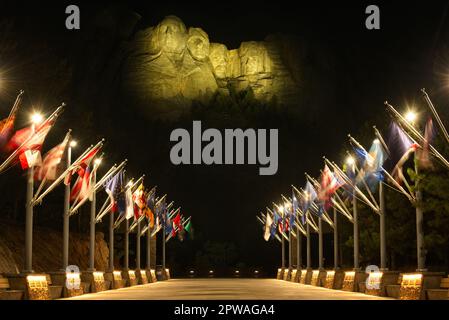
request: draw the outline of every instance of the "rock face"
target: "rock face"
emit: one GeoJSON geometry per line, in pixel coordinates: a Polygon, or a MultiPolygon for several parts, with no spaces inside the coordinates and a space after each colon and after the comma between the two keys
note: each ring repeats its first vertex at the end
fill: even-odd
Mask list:
{"type": "Polygon", "coordinates": [[[206,32],[199,28],[187,27],[178,17],[168,16],[156,26],[137,32],[134,37],[126,46],[127,53],[122,72],[122,89],[131,96],[137,98],[138,102],[156,107],[163,111],[169,112],[171,106],[189,106],[193,100],[207,100],[218,91],[228,95],[232,90],[239,91],[252,89],[257,100],[268,101],[274,98],[281,104],[293,104],[298,100],[300,72],[287,56],[299,50],[293,46],[286,46],[285,38],[273,36],[259,42],[253,41],[243,42],[238,49],[229,50],[224,44],[211,43],[206,32]]]}
{"type": "MultiPolygon", "coordinates": [[[[46,228],[35,228],[33,238],[33,269],[37,272],[46,272],[59,270],[62,259],[62,233],[46,228]]],[[[20,272],[23,266],[24,238],[23,226],[13,224],[5,221],[1,221],[0,240],[0,273],[13,273],[20,272]]],[[[69,264],[76,265],[82,270],[88,269],[89,243],[89,239],[87,235],[72,233],[70,235],[70,247],[69,264]]],[[[105,242],[103,233],[97,233],[95,247],[95,267],[99,270],[106,270],[108,264],[109,250],[106,242],[105,242]]]]}

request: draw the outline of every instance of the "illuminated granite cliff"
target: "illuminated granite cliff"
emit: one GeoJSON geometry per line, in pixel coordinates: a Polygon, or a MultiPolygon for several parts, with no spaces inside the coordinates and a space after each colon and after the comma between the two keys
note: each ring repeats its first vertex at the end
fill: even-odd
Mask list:
{"type": "Polygon", "coordinates": [[[150,106],[162,112],[168,112],[171,107],[180,107],[189,106],[195,100],[206,101],[218,92],[225,95],[246,90],[252,90],[256,99],[262,101],[273,101],[285,105],[294,104],[298,101],[300,81],[300,69],[297,61],[298,47],[280,36],[269,36],[263,41],[254,41],[242,42],[238,49],[229,49],[223,44],[210,42],[208,34],[200,28],[186,26],[178,17],[168,16],[157,25],[137,32],[127,45],[127,52],[122,71],[122,90],[141,104],[150,106]]]}

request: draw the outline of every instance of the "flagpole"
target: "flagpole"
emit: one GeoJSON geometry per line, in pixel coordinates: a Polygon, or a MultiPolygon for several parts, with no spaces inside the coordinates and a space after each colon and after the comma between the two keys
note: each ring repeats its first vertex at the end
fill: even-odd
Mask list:
{"type": "Polygon", "coordinates": [[[139,219],[137,222],[137,226],[136,243],[136,270],[140,270],[141,264],[141,251],[140,253],[141,246],[140,242],[141,232],[141,224],[139,219]]]}
{"type": "Polygon", "coordinates": [[[339,261],[338,252],[338,212],[335,206],[334,205],[333,215],[334,235],[334,269],[335,271],[338,270],[339,261]]]}
{"type": "Polygon", "coordinates": [[[147,270],[151,270],[151,233],[150,222],[148,222],[147,233],[147,249],[146,254],[147,252],[146,261],[146,268],[147,270]]]}
{"type": "Polygon", "coordinates": [[[318,220],[319,228],[319,234],[318,232],[319,238],[319,269],[322,270],[323,268],[323,238],[322,223],[322,219],[320,216],[318,220]]]}
{"type": "Polygon", "coordinates": [[[353,197],[353,235],[354,255],[354,270],[359,270],[359,233],[358,218],[357,203],[357,199],[355,196],[355,192],[354,190],[353,197]]]}
{"type": "Polygon", "coordinates": [[[383,183],[381,180],[379,183],[379,191],[380,213],[380,258],[381,270],[388,270],[386,260],[386,228],[385,213],[386,215],[385,208],[385,203],[384,188],[383,183]]]}
{"type": "Polygon", "coordinates": [[[129,220],[127,219],[125,219],[125,230],[124,249],[124,271],[128,271],[129,269],[129,220]]]}
{"type": "MultiPolygon", "coordinates": [[[[92,191],[92,197],[90,215],[90,236],[89,257],[89,267],[88,271],[92,271],[91,272],[95,271],[94,259],[95,257],[95,235],[96,213],[96,193],[95,189],[93,190],[92,191]]],[[[93,170],[92,174],[92,178],[91,185],[95,186],[96,182],[96,170],[93,170]]]]}
{"type": "MultiPolygon", "coordinates": [[[[33,203],[32,203],[34,188],[34,163],[31,163],[30,167],[28,168],[27,175],[26,211],[25,232],[25,264],[24,273],[33,273],[32,264],[32,257],[33,235],[33,203]]],[[[33,123],[31,137],[26,140],[30,140],[34,136],[35,132],[35,123],[33,123]]]]}
{"type": "Polygon", "coordinates": [[[108,268],[109,266],[109,271],[112,272],[114,271],[114,213],[111,209],[109,220],[109,261],[108,268]]]}
{"type": "MultiPolygon", "coordinates": [[[[62,256],[63,256],[62,270],[65,271],[68,265],[69,255],[69,236],[70,228],[69,221],[70,199],[70,190],[71,188],[69,183],[65,187],[64,202],[63,225],[63,252],[62,256]]],[[[71,155],[72,151],[70,131],[69,136],[67,154],[67,170],[71,165],[71,155]]]]}
{"type": "Polygon", "coordinates": [[[296,234],[297,246],[296,250],[297,258],[297,269],[300,269],[302,265],[302,235],[300,231],[299,225],[297,225],[297,236],[296,234]]]}
{"type": "Polygon", "coordinates": [[[33,208],[32,201],[33,197],[34,179],[34,164],[28,169],[27,176],[27,182],[26,205],[25,240],[25,266],[24,273],[33,273],[32,266],[32,259],[33,225],[33,208]]]}
{"type": "Polygon", "coordinates": [[[310,225],[308,222],[307,225],[306,231],[307,237],[307,269],[311,269],[311,247],[310,230],[310,225]]]}
{"type": "Polygon", "coordinates": [[[162,227],[163,235],[162,254],[162,270],[163,280],[166,280],[166,271],[165,273],[166,267],[165,268],[166,258],[166,225],[165,227],[166,222],[164,220],[164,226],[162,227]]]}
{"type": "Polygon", "coordinates": [[[289,242],[288,247],[289,253],[288,251],[289,257],[289,262],[288,266],[290,270],[292,267],[292,237],[291,230],[292,226],[289,225],[289,242]]]}
{"type": "Polygon", "coordinates": [[[415,171],[416,177],[415,181],[416,199],[416,221],[417,243],[417,271],[421,272],[426,271],[425,264],[424,236],[423,227],[423,211],[421,206],[422,204],[422,193],[420,189],[419,182],[419,170],[418,161],[415,152],[415,171]]]}

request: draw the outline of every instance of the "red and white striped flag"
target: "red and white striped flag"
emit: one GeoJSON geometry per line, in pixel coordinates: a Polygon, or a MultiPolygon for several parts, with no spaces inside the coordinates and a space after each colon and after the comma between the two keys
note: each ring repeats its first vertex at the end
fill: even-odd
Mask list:
{"type": "Polygon", "coordinates": [[[73,174],[77,173],[79,177],[83,176],[86,169],[89,165],[92,160],[98,152],[100,150],[101,146],[94,148],[88,152],[85,156],[72,164],[73,169],[67,174],[64,180],[64,185],[69,185],[71,181],[71,178],[73,174]]]}
{"type": "Polygon", "coordinates": [[[57,177],[59,168],[59,164],[61,163],[70,136],[68,132],[62,143],[56,146],[46,153],[42,162],[42,164],[37,169],[35,173],[35,179],[41,181],[45,179],[49,181],[55,180],[57,177]]]}

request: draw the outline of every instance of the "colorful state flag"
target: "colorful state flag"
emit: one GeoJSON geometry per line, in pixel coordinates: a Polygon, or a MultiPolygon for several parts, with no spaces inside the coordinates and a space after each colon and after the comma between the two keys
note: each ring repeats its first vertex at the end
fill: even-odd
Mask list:
{"type": "Polygon", "coordinates": [[[390,136],[387,143],[388,148],[390,152],[391,158],[390,156],[392,167],[393,165],[392,175],[398,183],[405,182],[403,183],[408,184],[403,173],[403,166],[408,160],[410,155],[418,149],[419,145],[412,141],[403,130],[401,127],[394,122],[391,123],[390,130],[390,136]]]}
{"type": "Polygon", "coordinates": [[[134,217],[134,207],[133,194],[131,190],[131,188],[127,188],[125,192],[126,207],[125,214],[125,218],[128,220],[134,217]]]}
{"type": "Polygon", "coordinates": [[[124,179],[123,170],[120,170],[119,172],[105,182],[105,190],[108,195],[110,199],[112,206],[111,212],[115,213],[116,212],[121,212],[117,209],[119,208],[118,203],[119,199],[119,195],[124,193],[123,186],[124,188],[123,183],[124,179]]]}
{"type": "Polygon", "coordinates": [[[93,148],[84,156],[80,159],[74,162],[71,166],[72,168],[66,176],[64,180],[64,185],[69,185],[71,180],[71,177],[76,173],[77,173],[79,177],[83,176],[84,172],[89,165],[100,149],[102,147],[98,146],[93,148]]]}
{"type": "Polygon", "coordinates": [[[3,151],[5,146],[10,139],[12,135],[16,116],[15,112],[7,118],[4,119],[0,121],[0,150],[2,150],[3,151]]]}
{"type": "Polygon", "coordinates": [[[55,180],[60,172],[60,164],[62,160],[69,138],[69,134],[68,133],[62,143],[56,146],[46,153],[43,160],[41,165],[38,166],[35,173],[35,179],[41,181],[45,179],[49,181],[55,180]]]}
{"type": "Polygon", "coordinates": [[[90,167],[87,167],[83,172],[83,174],[78,176],[78,177],[71,191],[70,197],[70,201],[73,202],[78,202],[82,201],[87,198],[91,198],[93,191],[92,177],[93,176],[91,175],[96,173],[91,173],[91,171],[90,167]]]}
{"type": "Polygon", "coordinates": [[[304,195],[301,202],[303,214],[302,217],[302,224],[304,225],[306,222],[306,214],[318,196],[316,191],[310,181],[307,181],[304,191],[304,195]]]}
{"type": "Polygon", "coordinates": [[[423,142],[422,149],[418,149],[416,156],[417,154],[418,165],[422,168],[426,169],[430,169],[433,167],[431,162],[430,153],[429,147],[435,135],[435,131],[432,118],[429,117],[429,118],[426,123],[425,129],[424,136],[425,141],[423,142]]]}
{"type": "Polygon", "coordinates": [[[265,241],[269,241],[271,237],[272,233],[272,228],[273,220],[270,214],[268,212],[266,216],[266,221],[264,235],[264,239],[265,241]]]}

